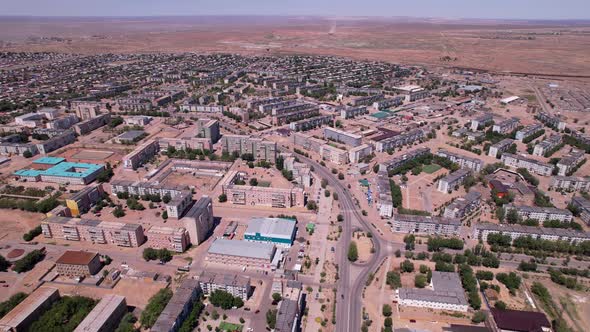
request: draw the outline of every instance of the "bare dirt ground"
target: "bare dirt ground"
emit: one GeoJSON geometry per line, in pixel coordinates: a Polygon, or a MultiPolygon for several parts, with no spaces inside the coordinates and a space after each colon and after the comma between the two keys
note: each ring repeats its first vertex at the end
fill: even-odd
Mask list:
{"type": "Polygon", "coordinates": [[[349,19],[310,17],[199,17],[155,18],[66,18],[7,18],[0,20],[0,51],[48,51],[86,54],[111,52],[118,53],[145,52],[229,52],[247,54],[308,54],[345,56],[354,58],[416,64],[478,68],[487,70],[553,74],[590,75],[590,59],[586,56],[590,47],[589,23],[554,22],[553,26],[538,22],[417,20],[381,19],[349,19]]]}

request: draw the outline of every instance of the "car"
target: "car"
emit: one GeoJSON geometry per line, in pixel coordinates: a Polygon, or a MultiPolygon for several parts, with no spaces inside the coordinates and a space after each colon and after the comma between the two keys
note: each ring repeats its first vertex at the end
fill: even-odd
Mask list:
{"type": "Polygon", "coordinates": [[[256,314],[260,313],[260,310],[256,310],[255,313],[256,314]]]}

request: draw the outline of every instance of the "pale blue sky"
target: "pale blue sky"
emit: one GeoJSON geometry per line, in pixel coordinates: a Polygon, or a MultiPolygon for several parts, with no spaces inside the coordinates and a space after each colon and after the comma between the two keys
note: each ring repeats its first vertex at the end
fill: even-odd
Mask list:
{"type": "Polygon", "coordinates": [[[547,19],[590,19],[590,0],[402,0],[239,0],[70,0],[0,0],[0,15],[67,16],[146,16],[189,15],[307,15],[330,16],[382,16],[386,17],[399,16],[425,17],[467,18],[547,19]]]}

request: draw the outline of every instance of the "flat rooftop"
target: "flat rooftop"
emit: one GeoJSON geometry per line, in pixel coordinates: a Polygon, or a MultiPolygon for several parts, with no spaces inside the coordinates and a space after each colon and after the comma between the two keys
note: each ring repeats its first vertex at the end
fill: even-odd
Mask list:
{"type": "Polygon", "coordinates": [[[80,265],[87,265],[99,254],[96,252],[74,251],[67,250],[61,257],[57,259],[56,264],[80,265]]]}
{"type": "Polygon", "coordinates": [[[214,254],[234,256],[260,259],[264,259],[270,262],[275,252],[275,247],[273,244],[252,242],[235,240],[230,240],[218,238],[211,245],[208,252],[210,254],[214,254]]]}
{"type": "Polygon", "coordinates": [[[285,238],[290,239],[292,236],[296,225],[296,221],[291,219],[281,218],[252,218],[245,232],[245,235],[250,235],[254,236],[257,234],[268,237],[277,238],[285,238]]]}
{"type": "Polygon", "coordinates": [[[106,322],[119,307],[122,303],[126,305],[124,296],[109,294],[104,296],[101,300],[85,318],[76,328],[73,332],[96,332],[101,331],[106,322]]]}
{"type": "Polygon", "coordinates": [[[11,331],[11,329],[17,327],[31,315],[33,314],[35,310],[45,303],[48,299],[54,296],[59,297],[59,292],[57,288],[41,287],[31,293],[31,294],[1,319],[0,320],[0,330],[5,331],[11,331]]]}
{"type": "Polygon", "coordinates": [[[52,167],[48,169],[44,170],[40,170],[26,169],[15,171],[14,174],[18,176],[30,177],[43,176],[54,176],[63,177],[80,178],[84,178],[104,168],[104,164],[77,163],[75,162],[59,162],[52,167]]]}
{"type": "Polygon", "coordinates": [[[42,164],[55,165],[60,163],[66,160],[66,158],[45,156],[37,159],[33,161],[33,163],[38,164],[42,164]]]}

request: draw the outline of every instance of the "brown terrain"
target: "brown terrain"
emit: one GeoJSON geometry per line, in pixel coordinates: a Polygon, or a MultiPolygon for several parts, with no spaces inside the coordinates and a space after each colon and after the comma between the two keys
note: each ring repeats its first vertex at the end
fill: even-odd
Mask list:
{"type": "Polygon", "coordinates": [[[502,72],[556,75],[590,76],[590,21],[549,22],[415,19],[288,17],[161,17],[139,18],[50,18],[0,17],[0,51],[47,51],[88,54],[99,53],[162,52],[226,52],[246,54],[300,54],[333,55],[362,59],[379,60],[407,64],[471,68],[502,72]]]}

